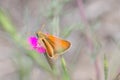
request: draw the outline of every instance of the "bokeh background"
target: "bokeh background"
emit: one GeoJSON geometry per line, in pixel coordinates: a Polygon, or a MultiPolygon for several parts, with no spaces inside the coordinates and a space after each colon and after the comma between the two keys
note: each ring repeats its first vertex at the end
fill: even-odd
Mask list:
{"type": "Polygon", "coordinates": [[[120,61],[119,63],[120,55],[120,0],[0,0],[0,10],[1,8],[0,15],[0,80],[66,80],[61,78],[63,74],[59,58],[56,62],[57,68],[59,72],[59,76],[56,76],[49,72],[50,68],[43,54],[34,55],[35,53],[27,54],[33,51],[28,46],[23,47],[25,41],[27,41],[27,38],[32,35],[35,35],[35,32],[40,30],[43,23],[47,26],[41,31],[43,32],[52,34],[58,36],[71,42],[72,45],[69,50],[65,52],[63,56],[66,62],[66,66],[70,79],[71,80],[120,80],[119,77],[120,61]],[[45,67],[49,68],[48,70],[41,65],[47,64],[45,67]],[[3,16],[8,18],[4,20],[3,16]]]}

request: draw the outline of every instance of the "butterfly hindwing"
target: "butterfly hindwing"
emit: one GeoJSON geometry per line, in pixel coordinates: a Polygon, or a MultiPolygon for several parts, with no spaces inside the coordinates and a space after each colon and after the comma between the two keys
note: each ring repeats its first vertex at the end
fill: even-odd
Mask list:
{"type": "Polygon", "coordinates": [[[55,53],[61,53],[68,49],[70,46],[70,42],[69,42],[65,40],[63,40],[54,36],[47,34],[47,39],[48,41],[51,45],[52,46],[55,53]]]}

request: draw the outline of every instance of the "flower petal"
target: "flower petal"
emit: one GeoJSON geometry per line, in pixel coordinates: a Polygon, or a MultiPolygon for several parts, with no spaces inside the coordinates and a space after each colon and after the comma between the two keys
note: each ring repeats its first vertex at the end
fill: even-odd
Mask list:
{"type": "Polygon", "coordinates": [[[32,48],[38,52],[39,53],[45,53],[46,51],[46,49],[38,43],[38,38],[34,36],[32,36],[28,38],[28,42],[32,47],[32,48]]]}
{"type": "Polygon", "coordinates": [[[36,50],[38,53],[45,53],[46,51],[46,49],[45,48],[41,46],[42,47],[37,47],[36,50]]]}
{"type": "Polygon", "coordinates": [[[38,41],[37,37],[31,36],[30,38],[29,36],[28,43],[33,47],[37,47],[37,43],[38,45],[37,41],[38,41]]]}

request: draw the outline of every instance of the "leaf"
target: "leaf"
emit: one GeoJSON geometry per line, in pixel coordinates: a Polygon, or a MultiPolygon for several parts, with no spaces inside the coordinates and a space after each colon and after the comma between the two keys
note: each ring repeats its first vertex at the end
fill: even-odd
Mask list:
{"type": "Polygon", "coordinates": [[[68,27],[64,28],[65,29],[61,32],[60,36],[61,34],[61,37],[65,38],[69,36],[72,32],[74,30],[78,28],[81,30],[83,29],[83,25],[81,24],[76,24],[72,25],[68,27]]]}
{"type": "Polygon", "coordinates": [[[12,24],[12,23],[8,17],[3,11],[3,10],[0,9],[0,23],[4,29],[8,32],[13,35],[17,32],[16,31],[12,24]]]}
{"type": "Polygon", "coordinates": [[[18,63],[19,70],[20,80],[29,80],[32,67],[32,63],[30,59],[25,57],[25,59],[23,56],[19,58],[19,61],[17,61],[18,63]]]}
{"type": "Polygon", "coordinates": [[[52,24],[51,22],[52,30],[52,34],[57,35],[55,36],[59,36],[59,17],[57,16],[56,15],[53,19],[52,24]]]}
{"type": "Polygon", "coordinates": [[[63,68],[62,80],[70,80],[70,77],[68,73],[67,66],[66,68],[66,63],[63,57],[61,59],[62,70],[63,68]]]}
{"type": "Polygon", "coordinates": [[[104,72],[105,80],[109,79],[108,78],[108,61],[105,55],[104,56],[104,72]]]}

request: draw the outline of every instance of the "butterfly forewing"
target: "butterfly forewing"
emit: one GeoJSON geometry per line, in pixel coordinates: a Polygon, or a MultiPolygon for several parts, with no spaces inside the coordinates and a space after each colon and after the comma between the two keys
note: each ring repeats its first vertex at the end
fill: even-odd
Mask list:
{"type": "Polygon", "coordinates": [[[53,48],[46,39],[42,38],[44,39],[39,39],[41,40],[40,44],[41,42],[46,49],[47,53],[49,57],[53,57],[54,56],[54,52],[53,48]]]}

